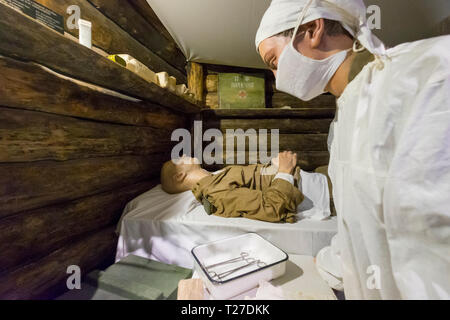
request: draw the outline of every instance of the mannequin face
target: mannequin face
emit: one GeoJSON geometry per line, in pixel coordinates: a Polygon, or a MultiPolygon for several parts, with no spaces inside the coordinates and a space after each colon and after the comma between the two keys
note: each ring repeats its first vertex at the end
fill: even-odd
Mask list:
{"type": "MultiPolygon", "coordinates": [[[[330,37],[326,35],[325,28],[325,24],[323,19],[318,19],[301,26],[299,30],[293,45],[299,53],[307,57],[317,60],[321,60],[326,58],[341,50],[343,44],[339,43],[341,41],[340,37],[330,37]]],[[[273,36],[262,41],[259,46],[259,53],[264,62],[274,74],[276,78],[276,73],[279,57],[292,38],[278,35],[279,36],[273,36]]]]}
{"type": "Polygon", "coordinates": [[[269,38],[268,38],[261,42],[259,48],[259,52],[264,62],[274,74],[276,78],[276,72],[278,64],[278,60],[281,54],[286,46],[289,42],[290,38],[282,36],[274,36],[269,38]]]}
{"type": "Polygon", "coordinates": [[[175,167],[177,172],[188,173],[195,170],[201,169],[201,165],[199,164],[199,160],[196,158],[188,157],[184,155],[180,159],[174,160],[173,163],[175,167]]]}

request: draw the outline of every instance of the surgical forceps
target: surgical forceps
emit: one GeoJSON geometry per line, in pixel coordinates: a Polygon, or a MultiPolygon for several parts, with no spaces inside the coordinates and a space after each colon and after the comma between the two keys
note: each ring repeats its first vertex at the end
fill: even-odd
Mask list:
{"type": "Polygon", "coordinates": [[[224,261],[205,267],[205,268],[208,273],[212,278],[216,278],[220,280],[238,271],[248,267],[255,264],[259,267],[262,267],[267,265],[259,259],[251,258],[247,252],[241,252],[240,257],[235,258],[224,261]],[[228,264],[232,264],[240,261],[244,261],[248,264],[241,266],[237,267],[233,269],[219,273],[212,271],[209,270],[209,269],[220,266],[228,264]]]}

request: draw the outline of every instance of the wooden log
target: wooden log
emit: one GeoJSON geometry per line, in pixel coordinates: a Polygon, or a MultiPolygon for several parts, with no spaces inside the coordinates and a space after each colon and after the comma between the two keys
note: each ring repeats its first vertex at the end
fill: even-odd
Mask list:
{"type": "MultiPolygon", "coordinates": [[[[301,167],[304,171],[313,171],[317,168],[329,164],[329,153],[326,151],[303,151],[293,150],[293,152],[296,152],[298,157],[297,165],[301,167]]],[[[211,171],[219,170],[227,165],[227,155],[225,154],[223,158],[223,164],[204,165],[205,169],[211,171]]],[[[257,161],[260,162],[259,156],[253,152],[245,152],[244,156],[245,164],[249,164],[250,157],[256,156],[257,161]]],[[[239,153],[235,151],[234,158],[230,155],[228,156],[229,162],[230,161],[229,165],[233,163],[238,165],[238,161],[237,163],[239,153]]]]}
{"type": "MultiPolygon", "coordinates": [[[[119,23],[110,19],[97,9],[88,0],[36,0],[36,1],[68,19],[69,15],[67,12],[67,8],[72,5],[80,6],[81,18],[92,22],[92,44],[111,54],[129,54],[144,64],[155,72],[167,71],[181,82],[185,82],[186,78],[184,70],[181,71],[169,64],[161,57],[152,51],[129,35],[125,30],[121,28],[119,23]]],[[[78,38],[79,29],[69,29],[66,22],[64,27],[66,32],[78,38]]],[[[118,11],[124,8],[117,8],[118,11]]]]}
{"type": "Polygon", "coordinates": [[[239,128],[244,130],[253,129],[257,130],[261,129],[265,129],[269,130],[278,129],[280,133],[328,133],[332,119],[303,119],[294,118],[290,119],[220,119],[216,121],[209,121],[204,126],[208,128],[217,128],[224,132],[228,129],[237,129],[239,128]]]}
{"type": "MultiPolygon", "coordinates": [[[[335,108],[335,97],[328,95],[324,95],[310,101],[306,102],[284,93],[275,93],[272,98],[271,103],[271,108],[280,108],[284,107],[299,108],[335,108]]],[[[208,91],[205,95],[205,104],[213,109],[217,109],[219,106],[219,96],[218,92],[210,92],[208,91]]]]}
{"type": "Polygon", "coordinates": [[[268,71],[259,69],[242,67],[230,66],[223,65],[209,64],[204,64],[205,72],[205,74],[210,75],[214,74],[216,75],[219,73],[256,73],[261,74],[261,72],[270,72],[268,71]]]}
{"type": "MultiPolygon", "coordinates": [[[[327,142],[328,134],[279,134],[279,151],[290,150],[315,151],[328,151],[327,142]]],[[[255,145],[251,145],[249,138],[242,134],[237,133],[233,135],[226,133],[223,137],[223,150],[226,150],[226,144],[229,143],[230,148],[232,148],[233,140],[235,148],[239,146],[245,150],[250,151],[256,151],[260,150],[257,142],[255,145]]],[[[268,133],[267,144],[268,150],[271,150],[271,137],[268,133]]]]}
{"type": "Polygon", "coordinates": [[[114,232],[114,225],[84,236],[54,251],[47,256],[9,272],[0,275],[0,299],[52,299],[67,290],[66,282],[70,274],[67,273],[67,268],[72,265],[79,266],[81,270],[82,276],[95,269],[106,266],[113,263],[117,242],[117,237],[114,232]]]}
{"type": "Polygon", "coordinates": [[[324,118],[334,118],[335,114],[335,108],[310,108],[288,109],[274,109],[266,108],[264,109],[227,109],[205,110],[202,112],[203,120],[208,121],[211,119],[231,118],[248,119],[260,119],[271,118],[273,119],[288,118],[319,119],[324,118]]]}
{"type": "Polygon", "coordinates": [[[189,91],[194,94],[194,98],[198,104],[203,104],[204,81],[203,65],[193,62],[189,62],[187,70],[188,84],[189,91]]]}
{"type": "MultiPolygon", "coordinates": [[[[92,4],[106,16],[116,23],[136,39],[164,60],[184,74],[185,72],[186,59],[180,50],[175,46],[173,41],[170,41],[157,30],[144,18],[136,10],[130,3],[122,0],[89,0],[92,4]]],[[[177,79],[180,84],[183,79],[177,79]]]]}
{"type": "Polygon", "coordinates": [[[170,152],[173,144],[171,140],[171,131],[161,129],[102,123],[33,111],[20,110],[0,107],[0,162],[20,162],[50,160],[56,160],[61,161],[86,158],[128,155],[147,155],[165,152],[170,152]]]}
{"type": "Polygon", "coordinates": [[[309,108],[318,107],[331,108],[336,106],[335,96],[329,95],[322,95],[310,101],[306,102],[299,99],[293,96],[280,92],[275,92],[272,97],[272,108],[280,108],[285,106],[289,106],[293,108],[309,108]]]}
{"type": "Polygon", "coordinates": [[[219,107],[219,99],[217,91],[212,93],[209,93],[205,94],[204,99],[206,107],[207,106],[211,109],[218,109],[219,107]]]}
{"type": "Polygon", "coordinates": [[[76,199],[131,184],[158,176],[163,161],[170,159],[170,155],[160,154],[148,157],[132,156],[83,159],[60,162],[46,161],[27,163],[0,164],[0,217],[8,216],[18,212],[29,210],[76,199]]]}
{"type": "Polygon", "coordinates": [[[280,134],[279,138],[280,150],[290,150],[313,151],[328,151],[328,147],[327,142],[328,138],[328,134],[280,134]]]}
{"type": "Polygon", "coordinates": [[[186,118],[166,108],[147,102],[140,102],[114,96],[99,87],[87,86],[67,77],[63,77],[37,64],[23,62],[5,57],[0,57],[0,105],[17,108],[40,111],[100,121],[158,128],[163,128],[170,130],[186,126],[186,118]]]}
{"type": "Polygon", "coordinates": [[[72,201],[11,216],[0,220],[0,250],[2,259],[0,261],[0,273],[13,267],[42,257],[72,241],[76,237],[117,223],[126,204],[135,197],[147,191],[159,183],[159,179],[147,181],[72,201]]]}
{"type": "Polygon", "coordinates": [[[213,93],[218,91],[218,75],[216,74],[210,74],[212,75],[207,75],[205,78],[205,89],[206,93],[213,93]]]}
{"type": "Polygon", "coordinates": [[[185,126],[185,119],[176,113],[159,106],[144,102],[138,102],[113,96],[100,90],[78,84],[73,81],[59,77],[53,73],[48,72],[38,65],[20,62],[6,58],[0,58],[0,79],[4,85],[0,87],[0,104],[10,107],[27,109],[72,116],[100,121],[167,129],[172,130],[176,128],[185,126]]]}
{"type": "Polygon", "coordinates": [[[329,152],[327,151],[312,152],[306,151],[293,151],[297,153],[298,158],[297,165],[299,165],[303,170],[308,171],[313,171],[317,168],[326,165],[328,165],[330,157],[329,152]]]}
{"type": "Polygon", "coordinates": [[[63,74],[138,98],[151,101],[185,113],[192,113],[199,112],[202,108],[152,83],[146,81],[127,69],[87,48],[70,40],[53,30],[37,22],[4,4],[0,4],[0,53],[12,57],[18,57],[22,60],[30,60],[46,66],[63,74]]]}

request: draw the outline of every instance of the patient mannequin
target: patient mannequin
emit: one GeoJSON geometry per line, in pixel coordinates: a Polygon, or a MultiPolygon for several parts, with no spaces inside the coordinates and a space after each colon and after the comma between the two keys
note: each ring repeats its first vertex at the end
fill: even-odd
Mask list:
{"type": "Polygon", "coordinates": [[[165,162],[161,171],[161,183],[164,191],[171,194],[179,193],[191,190],[198,201],[202,203],[207,213],[225,217],[241,217],[272,222],[288,222],[292,223],[296,221],[297,206],[303,201],[304,197],[298,187],[300,176],[300,168],[296,166],[297,162],[297,154],[287,151],[281,153],[267,165],[258,164],[245,166],[229,166],[215,174],[202,169],[197,159],[184,156],[177,160],[165,162]]]}

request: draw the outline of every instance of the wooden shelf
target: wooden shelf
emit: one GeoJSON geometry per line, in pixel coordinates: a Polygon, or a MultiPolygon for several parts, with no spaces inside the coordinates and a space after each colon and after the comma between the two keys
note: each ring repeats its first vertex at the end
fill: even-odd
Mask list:
{"type": "Polygon", "coordinates": [[[254,119],[265,118],[302,118],[306,119],[325,118],[333,118],[335,115],[335,108],[305,108],[283,109],[268,108],[254,109],[209,109],[202,112],[203,116],[207,118],[212,118],[216,117],[223,118],[237,118],[246,119],[250,118],[254,119]]]}
{"type": "Polygon", "coordinates": [[[77,43],[6,5],[0,3],[0,54],[28,61],[32,61],[52,69],[57,72],[146,101],[150,101],[171,109],[185,113],[197,113],[207,107],[194,104],[171,92],[141,78],[132,72],[102,56],[92,50],[77,43]]]}

